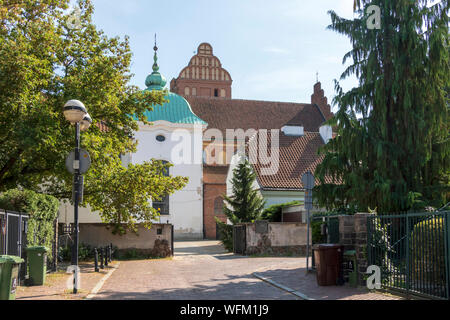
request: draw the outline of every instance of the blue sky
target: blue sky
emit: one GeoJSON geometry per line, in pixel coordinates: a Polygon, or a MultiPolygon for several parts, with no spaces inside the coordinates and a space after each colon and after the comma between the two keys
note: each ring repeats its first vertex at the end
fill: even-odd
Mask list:
{"type": "MultiPolygon", "coordinates": [[[[187,64],[201,42],[209,42],[213,47],[215,55],[221,60],[223,67],[229,71],[233,79],[233,98],[276,101],[299,102],[309,103],[317,73],[330,102],[334,95],[334,79],[338,79],[343,70],[342,57],[351,47],[349,39],[325,28],[331,23],[327,10],[333,10],[342,16],[352,18],[353,0],[321,0],[317,1],[297,0],[264,1],[258,0],[194,0],[190,1],[180,0],[161,1],[147,0],[92,0],[95,7],[94,23],[109,36],[129,36],[133,53],[132,71],[135,75],[131,83],[143,88],[146,76],[151,72],[154,34],[157,33],[158,41],[160,70],[170,82],[187,64]]],[[[354,78],[343,83],[345,89],[357,84],[354,78]]]]}

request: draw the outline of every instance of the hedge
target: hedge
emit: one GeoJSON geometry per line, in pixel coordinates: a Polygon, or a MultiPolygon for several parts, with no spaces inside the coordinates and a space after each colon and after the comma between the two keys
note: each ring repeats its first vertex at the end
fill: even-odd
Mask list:
{"type": "Polygon", "coordinates": [[[440,284],[445,281],[446,268],[445,265],[445,245],[446,237],[444,217],[431,217],[414,225],[413,231],[411,234],[410,245],[411,263],[411,279],[423,283],[431,283],[440,284]]]}
{"type": "MultiPolygon", "coordinates": [[[[58,215],[59,202],[55,197],[43,194],[40,194],[30,190],[12,189],[0,194],[0,208],[2,209],[25,213],[29,214],[27,237],[28,246],[45,246],[51,249],[54,236],[54,222],[58,215]]],[[[49,259],[52,259],[52,254],[50,251],[49,255],[49,259]]]]}

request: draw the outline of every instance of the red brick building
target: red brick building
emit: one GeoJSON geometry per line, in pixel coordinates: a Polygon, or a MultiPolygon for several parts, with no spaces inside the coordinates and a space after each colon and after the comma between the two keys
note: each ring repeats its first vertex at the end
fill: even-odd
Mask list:
{"type": "Polygon", "coordinates": [[[182,70],[177,78],[172,80],[170,84],[170,91],[186,97],[192,96],[209,97],[231,98],[231,90],[232,80],[230,75],[227,70],[224,69],[219,59],[213,55],[213,50],[211,45],[207,43],[203,43],[198,46],[197,54],[192,57],[187,67],[182,70]]]}
{"type": "MultiPolygon", "coordinates": [[[[245,131],[249,129],[280,129],[287,125],[293,125],[303,126],[305,132],[319,133],[319,129],[325,121],[333,116],[329,105],[319,82],[314,85],[314,90],[310,103],[293,103],[232,99],[232,79],[229,73],[223,68],[219,59],[213,55],[212,45],[203,42],[198,48],[197,54],[192,57],[188,65],[180,73],[178,78],[172,80],[170,84],[170,91],[186,97],[194,113],[208,124],[208,129],[214,128],[221,131],[224,139],[222,147],[225,152],[227,146],[231,145],[235,147],[238,143],[234,140],[225,140],[227,129],[241,129],[245,131]]],[[[208,239],[216,239],[216,224],[214,216],[226,222],[226,217],[222,214],[223,196],[226,192],[226,180],[229,162],[223,161],[224,163],[203,164],[203,211],[204,237],[208,239]]],[[[204,136],[203,147],[206,151],[208,146],[214,140],[204,136]]],[[[205,153],[205,158],[212,156],[205,153]]]]}

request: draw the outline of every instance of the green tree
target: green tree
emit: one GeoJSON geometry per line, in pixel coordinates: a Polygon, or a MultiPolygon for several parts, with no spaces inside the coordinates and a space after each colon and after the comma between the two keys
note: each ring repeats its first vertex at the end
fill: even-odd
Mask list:
{"type": "Polygon", "coordinates": [[[351,20],[341,18],[334,12],[330,12],[332,23],[329,28],[350,38],[353,48],[344,56],[343,63],[351,59],[351,63],[341,76],[341,81],[353,74],[359,78],[359,85],[345,93],[337,80],[335,84],[337,94],[333,102],[340,108],[330,123],[337,127],[337,137],[323,148],[324,160],[315,172],[321,183],[315,193],[320,204],[330,208],[348,207],[365,210],[377,208],[379,212],[403,211],[417,208],[426,204],[438,206],[449,198],[450,172],[449,168],[450,152],[448,104],[449,66],[448,19],[449,1],[445,0],[434,6],[429,6],[430,0],[372,0],[356,0],[355,5],[358,18],[351,20]],[[364,10],[370,5],[379,6],[381,13],[380,29],[368,28],[368,20],[373,18],[372,14],[364,10]],[[332,184],[326,184],[326,177],[334,179],[332,184]]]}
{"type": "Polygon", "coordinates": [[[254,188],[254,184],[256,180],[256,175],[247,159],[238,165],[238,167],[233,171],[232,186],[232,196],[224,196],[224,213],[233,225],[241,223],[252,222],[260,218],[265,205],[265,201],[254,188]]]}
{"type": "Polygon", "coordinates": [[[100,211],[105,222],[131,224],[138,218],[157,217],[158,212],[149,210],[140,194],[156,197],[174,192],[186,183],[186,179],[181,177],[169,177],[163,180],[157,172],[161,165],[153,161],[126,169],[121,167],[120,155],[136,151],[137,143],[130,134],[138,130],[138,122],[130,115],[135,115],[138,120],[148,124],[143,113],[154,105],[163,103],[165,92],[156,91],[148,92],[129,85],[131,54],[128,38],[109,38],[92,23],[93,6],[89,0],[78,0],[80,15],[76,16],[68,12],[69,0],[21,0],[0,0],[0,192],[18,186],[39,192],[43,191],[60,199],[71,198],[72,177],[65,169],[65,158],[74,146],[74,130],[63,117],[62,107],[68,99],[77,99],[83,101],[94,121],[90,129],[82,135],[82,147],[90,152],[93,165],[85,177],[85,203],[100,211]],[[121,188],[127,188],[126,194],[109,186],[118,185],[120,178],[124,183],[121,188]],[[130,207],[124,208],[120,203],[126,203],[130,207]],[[137,214],[142,208],[143,216],[137,214]]]}

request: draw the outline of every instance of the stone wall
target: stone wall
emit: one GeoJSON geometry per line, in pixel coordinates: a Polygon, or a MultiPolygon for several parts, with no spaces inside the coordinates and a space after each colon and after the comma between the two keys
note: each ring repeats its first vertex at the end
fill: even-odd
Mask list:
{"type": "Polygon", "coordinates": [[[249,255],[257,254],[261,255],[265,254],[272,255],[305,255],[307,242],[307,225],[300,223],[270,223],[263,221],[258,221],[253,224],[246,224],[246,254],[249,255]]]}
{"type": "Polygon", "coordinates": [[[367,218],[372,214],[364,213],[359,213],[352,216],[339,216],[339,222],[340,244],[344,245],[345,250],[355,250],[356,252],[358,268],[358,281],[359,285],[363,286],[367,285],[364,279],[368,265],[367,260],[367,218]]]}
{"type": "Polygon", "coordinates": [[[172,237],[172,224],[153,224],[151,229],[149,230],[140,225],[138,228],[138,235],[130,232],[122,236],[112,234],[111,230],[104,224],[80,224],[79,242],[94,247],[102,247],[112,243],[118,250],[119,254],[123,254],[128,251],[132,250],[138,253],[158,257],[163,257],[170,256],[172,251],[171,243],[172,237]]]}

